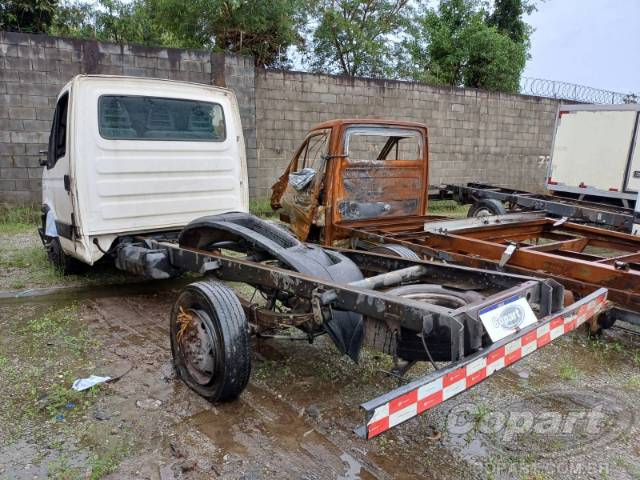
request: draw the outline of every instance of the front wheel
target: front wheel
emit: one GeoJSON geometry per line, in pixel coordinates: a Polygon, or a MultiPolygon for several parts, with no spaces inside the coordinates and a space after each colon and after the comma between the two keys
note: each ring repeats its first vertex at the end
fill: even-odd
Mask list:
{"type": "Polygon", "coordinates": [[[494,199],[482,199],[475,202],[471,207],[468,212],[467,217],[480,217],[496,215],[502,215],[506,213],[506,210],[503,203],[498,200],[494,199]]]}
{"type": "Polygon", "coordinates": [[[87,265],[72,257],[66,254],[63,250],[59,240],[57,237],[51,238],[46,246],[47,255],[50,262],[54,267],[58,271],[63,275],[70,275],[82,273],[87,270],[87,265]]]}
{"type": "Polygon", "coordinates": [[[172,309],[170,321],[170,336],[174,365],[180,377],[191,389],[212,402],[229,401],[238,397],[248,384],[251,367],[251,347],[247,320],[241,305],[233,290],[217,282],[211,281],[200,281],[189,285],[180,293],[172,309]]]}

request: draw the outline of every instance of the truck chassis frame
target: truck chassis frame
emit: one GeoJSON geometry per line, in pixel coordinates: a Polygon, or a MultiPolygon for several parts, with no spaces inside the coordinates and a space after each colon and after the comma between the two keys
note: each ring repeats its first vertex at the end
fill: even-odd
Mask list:
{"type": "Polygon", "coordinates": [[[477,183],[469,183],[465,186],[457,185],[446,185],[445,192],[452,194],[454,199],[462,204],[472,204],[483,199],[493,199],[507,204],[510,210],[541,211],[552,217],[566,217],[572,220],[607,227],[626,232],[631,232],[634,221],[634,208],[613,205],[605,203],[586,201],[578,198],[562,197],[558,195],[551,195],[535,194],[525,191],[477,183]]]}
{"type": "MultiPolygon", "coordinates": [[[[428,261],[418,261],[345,249],[335,249],[352,259],[362,268],[386,272],[385,278],[398,277],[398,273],[411,269],[418,270],[413,280],[460,282],[468,285],[471,279],[484,284],[505,287],[516,282],[515,286],[486,298],[482,303],[447,312],[441,307],[386,294],[384,292],[353,285],[336,283],[244,259],[181,247],[172,242],[151,240],[153,247],[168,250],[172,265],[187,271],[210,274],[221,280],[251,283],[282,290],[312,300],[313,316],[324,318],[334,309],[342,309],[382,319],[403,322],[435,313],[445,316],[463,328],[459,318],[464,315],[477,315],[482,308],[513,296],[525,296],[532,302],[539,302],[545,314],[536,325],[525,329],[469,357],[465,357],[455,339],[451,346],[458,358],[439,369],[398,388],[361,404],[366,423],[354,430],[362,438],[371,438],[414,417],[481,382],[499,370],[512,364],[558,337],[568,333],[599,314],[605,307],[606,289],[599,289],[567,308],[562,308],[561,288],[557,284],[499,272],[492,272],[428,261]]],[[[243,301],[243,307],[252,326],[264,327],[284,324],[282,316],[243,301]]],[[[303,321],[304,317],[292,315],[287,318],[291,321],[303,321]]]]}
{"type": "Polygon", "coordinates": [[[509,271],[520,274],[540,276],[554,279],[579,296],[586,296],[601,287],[609,289],[609,299],[617,305],[609,311],[612,323],[617,318],[640,325],[640,238],[631,235],[549,218],[532,212],[455,220],[443,220],[428,216],[414,216],[401,218],[366,220],[336,226],[336,231],[341,235],[350,237],[353,245],[362,248],[385,244],[399,244],[427,257],[479,268],[509,271]]]}
{"type": "MultiPolygon", "coordinates": [[[[400,327],[434,317],[450,328],[451,360],[437,365],[432,360],[435,370],[427,375],[362,404],[366,422],[355,431],[362,437],[371,438],[474,386],[494,373],[588,321],[597,324],[599,315],[606,307],[606,289],[602,288],[567,306],[563,286],[550,279],[538,279],[515,274],[348,249],[318,247],[297,242],[292,248],[321,251],[347,259],[368,275],[360,280],[345,282],[284,268],[252,250],[241,248],[229,253],[226,239],[212,247],[204,248],[187,233],[187,226],[181,233],[149,235],[123,239],[115,262],[123,269],[122,256],[131,255],[131,248],[136,253],[133,258],[159,266],[158,258],[163,257],[164,267],[177,271],[198,273],[220,280],[246,283],[262,291],[282,292],[308,302],[311,308],[301,313],[278,311],[271,302],[261,303],[244,300],[240,302],[252,333],[259,335],[284,325],[298,326],[310,322],[325,325],[340,312],[349,312],[400,327]],[[465,354],[465,320],[471,318],[479,322],[481,310],[515,298],[526,298],[536,311],[537,322],[500,340],[486,345],[470,354],[465,354]],[[384,290],[414,281],[484,292],[478,300],[462,306],[445,306],[390,294],[384,290]]],[[[195,227],[209,235],[213,230],[217,235],[229,224],[229,231],[240,231],[246,224],[254,229],[253,233],[246,232],[243,238],[269,245],[268,235],[281,236],[280,241],[293,238],[260,220],[245,214],[232,214],[221,223],[213,217],[195,227]]],[[[307,338],[311,343],[316,335],[309,332],[307,338]]]]}

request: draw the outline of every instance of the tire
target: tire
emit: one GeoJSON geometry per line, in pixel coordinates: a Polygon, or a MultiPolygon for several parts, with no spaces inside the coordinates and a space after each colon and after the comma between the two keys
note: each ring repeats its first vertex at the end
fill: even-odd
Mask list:
{"type": "Polygon", "coordinates": [[[47,255],[49,260],[56,270],[60,272],[63,275],[70,275],[83,273],[87,270],[88,266],[82,262],[64,253],[58,237],[53,237],[48,243],[46,247],[47,255]]]}
{"type": "Polygon", "coordinates": [[[174,365],[180,377],[192,390],[212,402],[220,402],[231,401],[238,397],[248,384],[251,368],[251,351],[250,336],[246,317],[240,303],[233,290],[217,282],[211,281],[200,281],[189,285],[180,293],[172,309],[170,321],[170,336],[174,365]]]}
{"type": "Polygon", "coordinates": [[[378,246],[370,250],[371,253],[377,253],[386,255],[395,256],[410,260],[421,260],[420,256],[412,250],[404,246],[400,245],[392,245],[388,245],[378,246]]]}
{"type": "Polygon", "coordinates": [[[467,217],[480,217],[492,215],[502,215],[506,213],[506,209],[501,201],[494,199],[482,199],[475,202],[471,207],[468,212],[467,217]]]}
{"type": "MultiPolygon", "coordinates": [[[[472,291],[460,291],[447,288],[440,285],[416,284],[394,288],[384,293],[400,296],[419,301],[425,301],[450,308],[457,308],[481,300],[484,296],[472,291]]],[[[397,346],[397,355],[404,360],[428,360],[422,341],[420,332],[401,328],[401,338],[397,346]]],[[[451,361],[451,343],[449,331],[435,331],[425,337],[425,342],[434,361],[451,361]]],[[[465,355],[473,353],[469,339],[465,337],[465,355]]]]}

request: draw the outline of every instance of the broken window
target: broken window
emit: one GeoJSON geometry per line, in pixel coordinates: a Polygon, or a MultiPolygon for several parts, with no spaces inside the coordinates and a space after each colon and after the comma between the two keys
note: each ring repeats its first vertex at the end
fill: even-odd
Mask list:
{"type": "Polygon", "coordinates": [[[345,154],[351,161],[422,160],[422,140],[420,132],[415,130],[378,127],[354,127],[346,130],[345,147],[345,154]]]}

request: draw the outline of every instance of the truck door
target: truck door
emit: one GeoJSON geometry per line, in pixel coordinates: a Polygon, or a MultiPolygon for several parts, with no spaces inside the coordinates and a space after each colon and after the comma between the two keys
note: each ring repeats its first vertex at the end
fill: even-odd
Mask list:
{"type": "Polygon", "coordinates": [[[324,176],[326,168],[327,154],[331,129],[326,129],[312,132],[305,140],[298,150],[284,175],[279,181],[277,185],[286,182],[284,190],[279,199],[275,199],[276,194],[272,199],[281,206],[283,215],[287,217],[293,231],[300,240],[305,241],[308,237],[318,205],[322,203],[321,199],[324,176]]]}
{"type": "Polygon", "coordinates": [[[70,91],[65,91],[59,96],[55,111],[49,139],[46,165],[43,175],[43,204],[47,205],[53,212],[58,236],[73,241],[75,220],[74,218],[70,164],[70,136],[69,121],[70,91]]]}
{"type": "Polygon", "coordinates": [[[355,125],[347,127],[344,134],[344,155],[339,159],[338,172],[333,191],[332,219],[334,223],[343,223],[380,218],[399,217],[423,215],[426,209],[427,175],[428,159],[426,149],[426,133],[413,128],[372,125],[355,125]]]}

